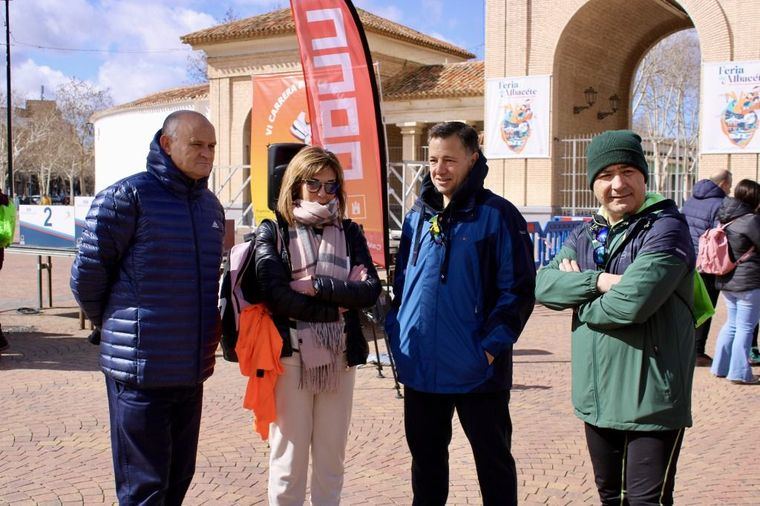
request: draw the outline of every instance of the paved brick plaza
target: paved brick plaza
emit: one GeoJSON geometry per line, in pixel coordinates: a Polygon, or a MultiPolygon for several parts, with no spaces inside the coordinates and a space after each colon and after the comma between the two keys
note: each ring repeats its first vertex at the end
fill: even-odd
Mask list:
{"type": "MultiPolygon", "coordinates": [[[[54,258],[53,280],[54,306],[38,315],[20,315],[15,308],[36,306],[36,257],[8,254],[0,278],[0,320],[12,346],[0,360],[0,504],[99,504],[115,502],[108,433],[108,417],[103,378],[97,367],[97,349],[84,339],[88,332],[79,330],[76,308],[67,286],[71,259],[54,258]]],[[[538,306],[516,348],[514,386],[510,407],[514,425],[513,440],[522,504],[595,504],[597,498],[580,422],[573,416],[570,401],[569,312],[555,313],[538,306]]],[[[737,386],[710,376],[708,369],[697,369],[693,396],[695,426],[686,433],[676,484],[677,504],[760,504],[760,386],[737,386]]],[[[250,416],[240,408],[245,383],[236,366],[219,359],[216,372],[206,384],[204,414],[196,475],[185,504],[265,504],[267,448],[252,431],[250,416]]],[[[378,378],[375,369],[365,368],[358,371],[352,427],[348,446],[343,504],[410,504],[409,459],[403,435],[402,402],[396,398],[391,378],[378,378]]],[[[480,504],[472,457],[462,431],[457,425],[451,447],[451,482],[449,504],[480,504]]],[[[707,347],[711,351],[723,315],[719,313],[707,347]]]]}

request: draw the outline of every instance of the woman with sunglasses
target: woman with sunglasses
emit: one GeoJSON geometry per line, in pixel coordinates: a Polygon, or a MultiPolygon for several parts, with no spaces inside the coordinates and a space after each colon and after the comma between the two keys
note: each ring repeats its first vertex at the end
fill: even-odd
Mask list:
{"type": "Polygon", "coordinates": [[[282,363],[284,372],[278,379],[275,391],[276,417],[270,428],[269,502],[273,505],[301,505],[305,502],[307,474],[310,452],[312,456],[311,503],[317,505],[339,504],[343,482],[344,459],[352,407],[355,365],[366,363],[369,348],[359,325],[359,309],[373,305],[380,294],[381,286],[360,226],[345,217],[346,197],[343,186],[343,170],[335,154],[318,147],[303,148],[292,160],[284,173],[276,211],[277,223],[266,219],[257,229],[255,248],[256,275],[260,292],[283,339],[282,363]]]}
{"type": "Polygon", "coordinates": [[[718,213],[718,221],[724,226],[732,260],[739,262],[732,271],[716,278],[716,286],[720,289],[725,301],[727,310],[727,319],[718,336],[711,371],[717,377],[726,378],[736,384],[760,384],[760,378],[753,374],[748,360],[753,331],[760,317],[760,239],[760,185],[753,180],[743,179],[734,189],[734,197],[726,197],[718,213]]]}

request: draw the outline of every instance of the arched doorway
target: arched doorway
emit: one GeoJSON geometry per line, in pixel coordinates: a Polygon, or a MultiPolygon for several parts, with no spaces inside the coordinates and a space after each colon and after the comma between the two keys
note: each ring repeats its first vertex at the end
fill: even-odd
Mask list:
{"type": "MultiPolygon", "coordinates": [[[[686,189],[690,189],[696,164],[691,164],[682,144],[664,125],[641,128],[647,121],[640,121],[642,103],[650,108],[651,120],[660,121],[663,115],[672,115],[667,100],[649,96],[661,89],[653,83],[637,80],[637,70],[646,72],[641,63],[652,63],[651,52],[662,53],[661,44],[668,44],[671,34],[695,27],[694,23],[686,10],[676,1],[648,0],[590,0],[580,7],[569,20],[557,43],[553,66],[554,114],[554,166],[556,190],[553,197],[561,215],[587,215],[598,206],[588,186],[585,155],[585,150],[594,134],[610,129],[635,128],[642,136],[650,167],[650,190],[666,192],[668,197],[681,201],[686,189]],[[636,87],[643,85],[648,89],[643,95],[636,87]],[[665,176],[668,171],[677,172],[671,180],[665,176]],[[634,107],[639,111],[639,117],[634,118],[634,107]]],[[[657,66],[664,67],[664,62],[656,61],[657,66]]],[[[697,55],[696,66],[698,75],[699,59],[697,55]]]]}
{"type": "MultiPolygon", "coordinates": [[[[573,170],[582,176],[579,191],[586,188],[583,146],[566,146],[561,139],[630,126],[632,82],[638,64],[649,49],[666,36],[692,27],[697,31],[703,64],[741,60],[760,60],[760,52],[754,34],[760,26],[753,3],[740,0],[565,0],[561,2],[537,2],[533,0],[486,0],[486,30],[485,79],[530,76],[551,76],[551,109],[546,120],[551,141],[550,158],[530,158],[490,159],[486,186],[515,203],[529,220],[546,221],[550,216],[563,213],[564,201],[576,193],[563,167],[575,163],[573,170]],[[590,108],[583,91],[593,88],[597,96],[590,108]],[[616,96],[614,113],[611,98],[616,96]]],[[[760,173],[760,156],[748,154],[699,154],[699,177],[705,177],[720,168],[730,168],[736,175],[760,173]]]]}

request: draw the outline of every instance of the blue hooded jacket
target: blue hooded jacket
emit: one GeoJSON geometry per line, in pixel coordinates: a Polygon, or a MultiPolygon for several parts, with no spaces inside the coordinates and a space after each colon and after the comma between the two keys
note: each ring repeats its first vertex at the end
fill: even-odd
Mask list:
{"type": "Polygon", "coordinates": [[[78,254],[72,267],[71,286],[75,298],[93,324],[101,328],[100,365],[105,374],[119,381],[143,388],[193,386],[212,375],[221,326],[217,307],[218,285],[224,233],[224,211],[217,198],[207,187],[207,178],[195,181],[181,173],[159,145],[160,129],[153,139],[147,161],[147,171],[130,176],[105,189],[96,196],[89,211],[78,254]]]}
{"type": "Polygon", "coordinates": [[[488,170],[484,155],[479,152],[479,158],[445,210],[442,196],[434,187],[429,174],[423,183],[420,197],[405,219],[397,259],[394,283],[394,304],[385,322],[401,383],[416,390],[434,393],[462,393],[505,390],[511,388],[512,368],[512,348],[534,307],[535,270],[532,246],[523,217],[512,204],[482,187],[488,170]],[[436,216],[444,240],[431,231],[431,217],[436,216]],[[488,365],[485,350],[495,357],[493,364],[488,365]]]}
{"type": "Polygon", "coordinates": [[[686,218],[695,251],[698,251],[698,247],[699,237],[707,230],[716,226],[718,211],[726,195],[722,189],[709,179],[705,179],[697,182],[694,186],[692,196],[684,202],[681,212],[686,218]]]}

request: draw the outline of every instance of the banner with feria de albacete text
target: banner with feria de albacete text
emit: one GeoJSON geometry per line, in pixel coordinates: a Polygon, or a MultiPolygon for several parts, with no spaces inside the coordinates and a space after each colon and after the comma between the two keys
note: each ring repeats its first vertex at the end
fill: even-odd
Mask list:
{"type": "Polygon", "coordinates": [[[485,104],[485,155],[490,159],[519,158],[538,158],[549,157],[550,117],[550,102],[551,76],[525,76],[519,77],[492,78],[487,80],[485,104]]]}
{"type": "Polygon", "coordinates": [[[701,121],[701,153],[760,153],[760,135],[757,130],[760,125],[760,61],[734,61],[703,63],[703,95],[701,121]]]}
{"type": "Polygon", "coordinates": [[[335,153],[344,169],[347,199],[347,217],[361,224],[374,262],[382,266],[387,266],[388,246],[386,235],[387,217],[384,129],[380,112],[379,96],[368,45],[357,11],[349,0],[291,0],[291,8],[295,22],[307,94],[312,143],[335,153]]]}

